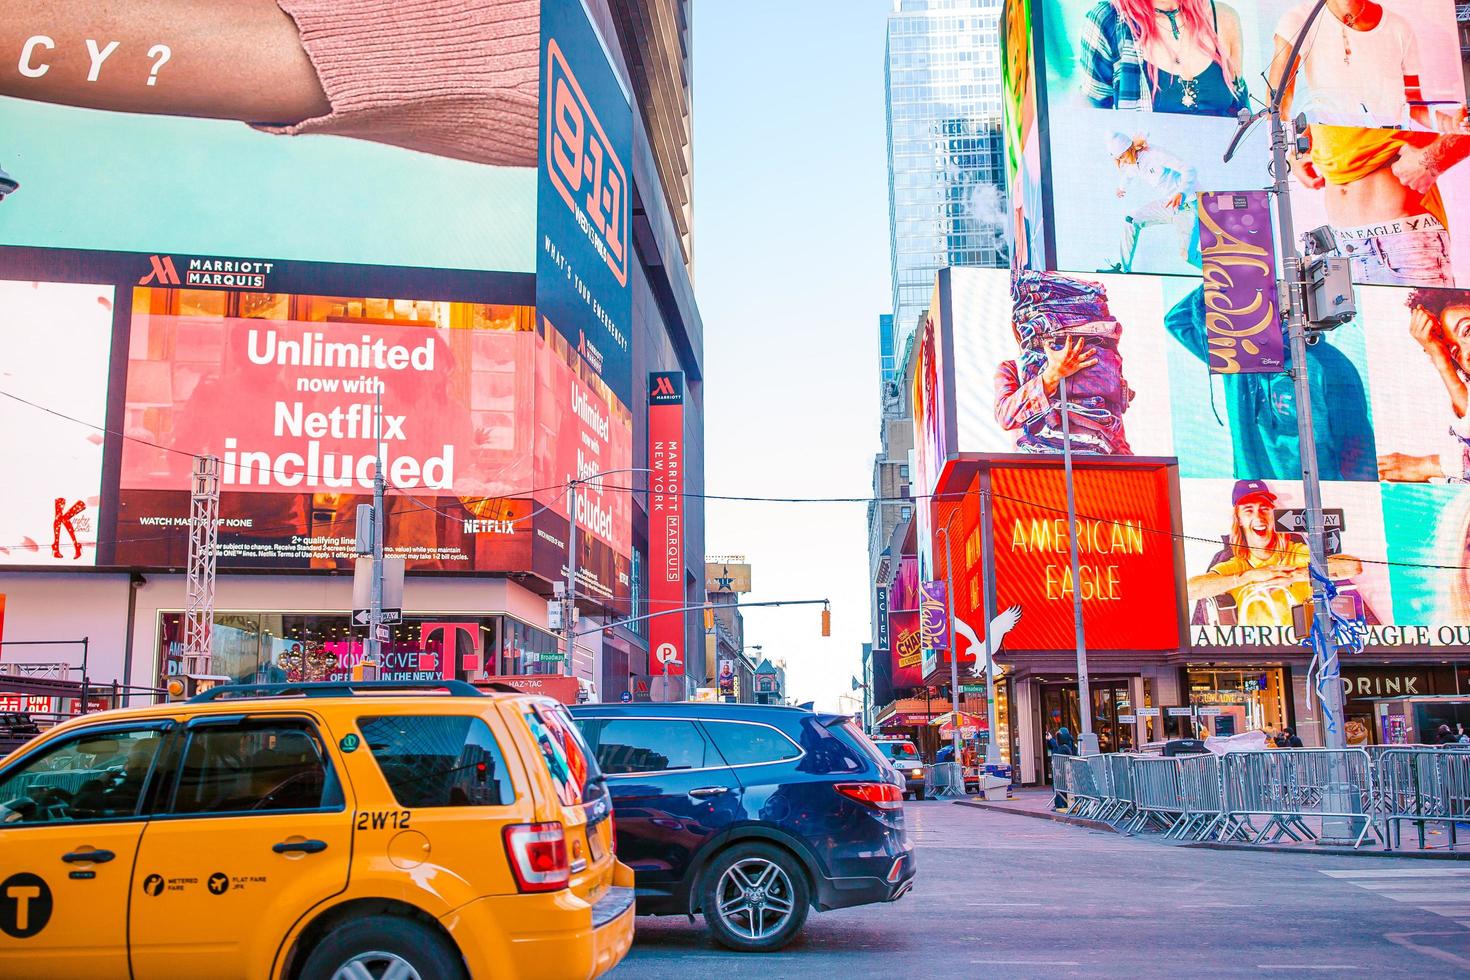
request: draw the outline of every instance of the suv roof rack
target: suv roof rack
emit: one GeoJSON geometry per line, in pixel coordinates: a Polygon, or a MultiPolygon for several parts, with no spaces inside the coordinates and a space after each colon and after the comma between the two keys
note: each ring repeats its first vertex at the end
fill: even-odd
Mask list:
{"type": "Polygon", "coordinates": [[[188,699],[188,703],[199,703],[231,698],[252,698],[302,696],[307,697],[337,697],[395,691],[442,691],[455,696],[485,697],[483,692],[465,681],[446,679],[421,681],[406,680],[346,681],[246,684],[230,684],[215,686],[188,699]]]}

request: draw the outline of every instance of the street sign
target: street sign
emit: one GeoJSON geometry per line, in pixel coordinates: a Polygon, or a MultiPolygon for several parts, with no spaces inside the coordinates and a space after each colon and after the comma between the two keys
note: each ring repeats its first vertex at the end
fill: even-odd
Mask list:
{"type": "Polygon", "coordinates": [[[563,629],[563,608],[561,599],[554,598],[547,601],[547,629],[554,631],[558,631],[563,629]]]}
{"type": "Polygon", "coordinates": [[[986,692],[986,684],[961,684],[959,688],[960,692],[964,694],[982,694],[986,692]]]}
{"type": "Polygon", "coordinates": [[[1168,717],[1191,717],[1193,713],[1193,708],[1188,706],[1183,707],[1168,707],[1166,710],[1168,717]]]}
{"type": "Polygon", "coordinates": [[[376,639],[382,642],[389,642],[390,638],[390,631],[387,625],[379,625],[376,631],[376,639]]]}
{"type": "Polygon", "coordinates": [[[1222,714],[1222,708],[1219,706],[1200,706],[1198,710],[1201,717],[1215,717],[1222,714]]]}
{"type": "Polygon", "coordinates": [[[1121,724],[1133,724],[1137,723],[1137,716],[1130,714],[1120,714],[1117,721],[1121,724]]]}
{"type": "MultiPolygon", "coordinates": [[[[381,622],[385,625],[395,625],[402,623],[402,608],[383,608],[381,612],[381,622]]],[[[363,626],[369,625],[371,620],[371,611],[368,607],[353,610],[352,621],[354,625],[363,626]]]]}
{"type": "MultiPolygon", "coordinates": [[[[402,615],[405,560],[401,557],[384,557],[383,562],[383,585],[381,602],[384,623],[401,623],[402,615]]],[[[367,625],[370,618],[369,612],[372,600],[372,557],[357,557],[354,567],[353,592],[353,622],[359,625],[367,625]]]]}
{"type": "Polygon", "coordinates": [[[1141,707],[1136,710],[1137,715],[1144,717],[1158,717],[1160,714],[1160,709],[1157,707],[1141,707]]]}
{"type": "MultiPolygon", "coordinates": [[[[1307,532],[1306,510],[1302,508],[1280,508],[1275,510],[1275,527],[1279,532],[1307,532]]],[[[1344,510],[1339,508],[1323,508],[1324,531],[1345,531],[1344,510]]]]}
{"type": "Polygon", "coordinates": [[[538,655],[538,661],[543,663],[556,662],[563,662],[567,659],[564,652],[557,651],[555,652],[543,652],[538,655]]]}
{"type": "Polygon", "coordinates": [[[632,695],[630,691],[625,691],[620,694],[620,701],[624,703],[628,703],[632,701],[632,695]]]}

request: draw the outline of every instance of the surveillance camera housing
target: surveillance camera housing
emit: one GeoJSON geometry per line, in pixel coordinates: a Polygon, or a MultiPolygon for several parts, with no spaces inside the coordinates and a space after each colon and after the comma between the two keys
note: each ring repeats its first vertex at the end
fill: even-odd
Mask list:
{"type": "Polygon", "coordinates": [[[1321,338],[1320,334],[1313,332],[1309,332],[1305,339],[1306,345],[1313,346],[1320,342],[1321,338]]]}

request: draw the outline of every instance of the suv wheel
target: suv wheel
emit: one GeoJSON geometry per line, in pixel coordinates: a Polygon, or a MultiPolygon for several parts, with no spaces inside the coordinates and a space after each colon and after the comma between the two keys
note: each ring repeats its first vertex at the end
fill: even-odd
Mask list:
{"type": "Polygon", "coordinates": [[[801,930],[809,910],[810,891],[805,868],[786,851],[766,843],[753,842],[737,845],[715,858],[703,879],[701,899],[707,926],[714,939],[724,947],[743,952],[768,952],[782,949],[801,930]]]}
{"type": "Polygon", "coordinates": [[[300,972],[302,980],[381,980],[437,980],[441,978],[464,978],[466,974],[461,957],[438,934],[409,919],[393,916],[366,916],[350,920],[334,928],[311,950],[300,972]]]}

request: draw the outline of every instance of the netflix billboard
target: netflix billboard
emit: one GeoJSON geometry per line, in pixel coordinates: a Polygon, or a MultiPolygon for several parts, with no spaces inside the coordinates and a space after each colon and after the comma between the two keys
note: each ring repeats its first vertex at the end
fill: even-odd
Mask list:
{"type": "Polygon", "coordinates": [[[685,613],[680,611],[685,604],[684,571],[684,496],[685,444],[683,430],[684,377],[682,372],[656,372],[649,375],[648,433],[650,593],[649,625],[650,673],[655,676],[684,676],[686,669],[685,613]]]}
{"type": "MultiPolygon", "coordinates": [[[[219,565],[223,568],[346,569],[353,559],[355,507],[371,500],[375,456],[381,455],[388,488],[388,549],[416,570],[480,572],[532,570],[550,579],[562,579],[566,562],[567,481],[632,465],[631,414],[558,334],[537,330],[532,309],[525,306],[137,287],[133,292],[127,359],[116,544],[116,563],[137,567],[179,567],[186,561],[189,476],[195,454],[221,459],[219,565]]],[[[578,489],[582,587],[596,596],[626,596],[631,539],[631,496],[590,480],[578,489]]]]}

